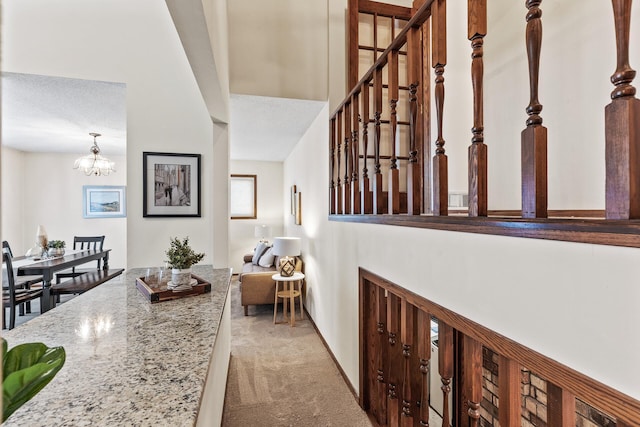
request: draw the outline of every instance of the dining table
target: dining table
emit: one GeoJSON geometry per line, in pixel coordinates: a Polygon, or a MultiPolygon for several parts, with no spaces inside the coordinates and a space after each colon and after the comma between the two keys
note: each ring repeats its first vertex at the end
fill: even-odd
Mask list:
{"type": "Polygon", "coordinates": [[[43,279],[43,295],[41,301],[41,311],[43,313],[55,307],[55,299],[51,292],[51,286],[56,273],[65,270],[93,261],[102,260],[102,270],[109,271],[109,253],[112,249],[95,250],[87,249],[70,251],[61,256],[49,258],[37,259],[26,257],[15,257],[13,260],[13,266],[17,271],[17,276],[26,275],[42,275],[43,279]]]}

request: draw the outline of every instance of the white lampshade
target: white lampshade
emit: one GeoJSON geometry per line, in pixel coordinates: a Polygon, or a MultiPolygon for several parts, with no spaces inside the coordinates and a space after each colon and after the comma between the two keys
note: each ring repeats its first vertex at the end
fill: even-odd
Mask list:
{"type": "Polygon", "coordinates": [[[258,238],[263,239],[269,237],[270,237],[271,232],[270,227],[269,227],[265,225],[257,225],[259,226],[255,226],[254,232],[254,236],[258,238]]]}
{"type": "Polygon", "coordinates": [[[277,256],[296,256],[300,255],[301,246],[301,242],[300,238],[294,237],[276,237],[274,241],[272,253],[277,256]]]}

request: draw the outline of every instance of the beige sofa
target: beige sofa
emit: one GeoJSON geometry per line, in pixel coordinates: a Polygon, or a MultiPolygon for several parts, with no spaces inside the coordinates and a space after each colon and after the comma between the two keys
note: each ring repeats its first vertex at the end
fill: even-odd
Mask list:
{"type": "MultiPolygon", "coordinates": [[[[248,305],[273,304],[275,296],[275,283],[272,279],[272,275],[277,272],[276,266],[266,267],[252,264],[252,254],[246,254],[243,259],[244,263],[239,277],[241,296],[241,304],[244,309],[244,316],[248,315],[248,305]]],[[[303,272],[303,263],[300,257],[296,257],[296,271],[303,272]]],[[[279,258],[276,256],[274,265],[279,265],[279,258]]]]}

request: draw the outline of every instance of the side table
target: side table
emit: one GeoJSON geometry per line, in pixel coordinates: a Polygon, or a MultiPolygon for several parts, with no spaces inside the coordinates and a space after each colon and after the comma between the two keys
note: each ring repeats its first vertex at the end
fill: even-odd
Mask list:
{"type": "Polygon", "coordinates": [[[278,306],[278,298],[283,298],[283,318],[287,320],[287,298],[290,303],[290,326],[295,326],[295,297],[299,297],[299,300],[301,319],[304,319],[302,303],[302,282],[305,276],[302,272],[296,272],[291,276],[283,276],[279,273],[272,276],[272,278],[275,282],[274,318],[274,325],[276,321],[278,306]],[[280,284],[281,282],[283,285],[283,290],[279,290],[280,284]],[[297,290],[294,289],[294,285],[297,281],[297,290]]]}

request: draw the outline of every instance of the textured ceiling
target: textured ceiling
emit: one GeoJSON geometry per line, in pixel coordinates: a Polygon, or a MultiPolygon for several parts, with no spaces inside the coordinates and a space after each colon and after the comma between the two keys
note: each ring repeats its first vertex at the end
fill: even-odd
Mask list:
{"type": "Polygon", "coordinates": [[[4,72],[2,76],[2,144],[23,151],[63,152],[87,154],[93,139],[88,133],[95,132],[102,134],[97,140],[103,155],[124,155],[126,151],[126,85],[121,83],[105,82],[27,74],[4,72]]]}
{"type": "Polygon", "coordinates": [[[231,95],[230,150],[231,159],[240,160],[284,161],[326,103],[321,101],[291,99],[243,95],[231,95]]]}
{"type": "MultiPolygon", "coordinates": [[[[98,143],[104,156],[126,154],[126,84],[36,75],[12,73],[2,73],[2,144],[23,151],[87,153],[92,141],[89,132],[101,133],[98,143]]],[[[243,95],[231,95],[230,156],[235,160],[283,161],[303,135],[325,104],[325,102],[243,95]]]]}

